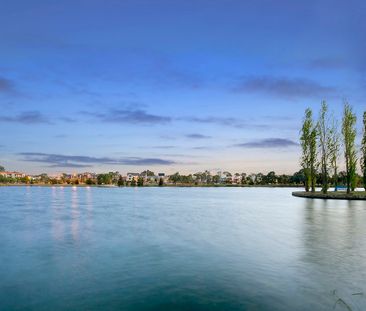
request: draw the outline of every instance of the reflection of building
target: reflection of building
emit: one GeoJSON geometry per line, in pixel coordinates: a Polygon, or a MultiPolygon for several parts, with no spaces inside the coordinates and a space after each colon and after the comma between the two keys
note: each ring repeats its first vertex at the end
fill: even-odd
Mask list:
{"type": "Polygon", "coordinates": [[[10,172],[4,171],[6,172],[0,172],[0,176],[7,178],[23,178],[27,176],[23,173],[15,172],[10,172]]]}

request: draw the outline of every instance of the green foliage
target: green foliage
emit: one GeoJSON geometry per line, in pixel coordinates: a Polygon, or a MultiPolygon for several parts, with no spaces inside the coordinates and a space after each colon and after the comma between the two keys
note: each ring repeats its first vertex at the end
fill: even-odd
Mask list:
{"type": "Polygon", "coordinates": [[[150,176],[155,176],[155,173],[149,170],[147,170],[143,171],[140,175],[143,176],[152,177],[150,176]]]}
{"type": "Polygon", "coordinates": [[[169,177],[169,180],[175,184],[179,183],[180,184],[191,184],[195,183],[193,176],[191,174],[187,175],[180,175],[179,172],[177,172],[169,177]]]}
{"type": "Polygon", "coordinates": [[[218,184],[220,181],[220,176],[219,175],[216,175],[212,176],[212,183],[214,184],[218,184]]]}
{"type": "Polygon", "coordinates": [[[97,184],[100,185],[108,185],[112,183],[112,177],[110,173],[106,173],[108,174],[99,174],[97,177],[97,184]]]}
{"type": "Polygon", "coordinates": [[[131,186],[135,187],[136,185],[136,180],[133,178],[130,184],[131,186]]]}
{"type": "Polygon", "coordinates": [[[275,184],[277,181],[276,173],[273,171],[272,171],[268,173],[264,179],[265,182],[269,184],[275,184]]]}
{"type": "Polygon", "coordinates": [[[142,187],[144,185],[144,181],[143,177],[139,177],[137,182],[137,186],[142,187]]]}
{"type": "Polygon", "coordinates": [[[89,178],[85,181],[85,184],[90,185],[91,185],[95,184],[93,180],[89,178]]]}
{"type": "Polygon", "coordinates": [[[160,186],[160,187],[164,185],[164,181],[163,178],[160,178],[159,181],[158,186],[160,186]]]}
{"type": "Polygon", "coordinates": [[[347,187],[347,193],[350,193],[356,183],[356,168],[357,158],[355,145],[356,131],[355,124],[356,126],[356,115],[352,111],[351,106],[347,103],[345,103],[344,108],[344,112],[342,122],[342,133],[343,137],[344,153],[346,165],[347,187]]]}
{"type": "Polygon", "coordinates": [[[122,176],[120,176],[117,183],[118,187],[121,187],[125,185],[124,180],[122,176]]]}
{"type": "Polygon", "coordinates": [[[325,195],[329,187],[328,177],[328,173],[330,164],[331,148],[330,143],[331,145],[331,129],[329,124],[328,113],[328,106],[325,101],[322,101],[321,108],[317,125],[318,128],[319,146],[320,162],[322,178],[322,191],[325,195]]]}
{"type": "Polygon", "coordinates": [[[333,171],[333,182],[335,189],[337,189],[338,183],[338,161],[340,150],[340,138],[338,124],[337,120],[333,117],[330,129],[329,138],[330,163],[330,165],[333,171]]]}
{"type": "Polygon", "coordinates": [[[363,115],[363,129],[361,147],[361,164],[362,176],[363,186],[366,191],[366,110],[363,115]]]}
{"type": "Polygon", "coordinates": [[[316,171],[317,145],[316,141],[317,137],[317,128],[314,124],[312,111],[309,107],[305,111],[305,115],[302,126],[300,134],[300,144],[302,149],[301,164],[305,177],[305,190],[308,191],[311,189],[315,192],[316,178],[316,171]]]}

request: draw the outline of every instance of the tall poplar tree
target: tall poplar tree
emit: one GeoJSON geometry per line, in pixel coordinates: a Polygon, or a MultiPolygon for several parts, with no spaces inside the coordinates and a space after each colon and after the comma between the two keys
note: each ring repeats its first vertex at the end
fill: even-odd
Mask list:
{"type": "Polygon", "coordinates": [[[329,144],[330,150],[330,165],[332,169],[333,173],[333,177],[334,187],[335,191],[337,191],[338,181],[338,160],[339,158],[340,146],[339,129],[337,120],[336,120],[333,115],[330,130],[330,137],[329,135],[330,140],[329,144]]]}
{"type": "Polygon", "coordinates": [[[312,126],[312,128],[310,134],[310,165],[311,185],[311,191],[315,193],[316,181],[316,174],[318,165],[317,158],[317,138],[318,134],[316,126],[312,126]]]}
{"type": "Polygon", "coordinates": [[[361,164],[363,183],[364,188],[366,191],[366,110],[363,115],[363,133],[361,145],[361,164]]]}
{"type": "Polygon", "coordinates": [[[330,135],[331,132],[329,124],[328,113],[328,106],[325,101],[322,101],[321,106],[318,123],[317,124],[318,129],[319,145],[320,162],[322,179],[322,191],[325,195],[327,193],[329,186],[328,178],[329,176],[329,167],[331,150],[330,145],[331,140],[330,135]]]}
{"type": "Polygon", "coordinates": [[[305,109],[305,116],[303,122],[303,123],[300,134],[300,144],[302,149],[301,164],[302,167],[304,172],[305,180],[305,191],[308,192],[310,188],[311,184],[310,161],[310,137],[312,126],[313,121],[312,120],[312,112],[310,108],[305,109]]]}
{"type": "Polygon", "coordinates": [[[316,174],[315,164],[316,160],[316,128],[314,125],[312,110],[308,107],[305,111],[305,115],[300,133],[300,144],[302,149],[301,164],[304,172],[305,180],[305,189],[307,192],[311,189],[315,192],[316,174]]]}
{"type": "Polygon", "coordinates": [[[355,145],[356,131],[355,124],[356,126],[356,116],[353,112],[351,106],[346,102],[344,106],[344,110],[342,122],[342,132],[343,138],[344,152],[346,167],[346,173],[347,193],[349,193],[355,188],[356,178],[356,168],[357,158],[355,145]]]}

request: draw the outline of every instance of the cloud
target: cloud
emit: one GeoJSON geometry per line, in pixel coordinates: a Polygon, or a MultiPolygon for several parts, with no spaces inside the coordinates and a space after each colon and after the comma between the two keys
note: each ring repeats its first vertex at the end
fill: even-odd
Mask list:
{"type": "MultiPolygon", "coordinates": [[[[157,149],[173,149],[177,147],[173,145],[160,145],[158,146],[152,146],[152,148],[157,149]]],[[[147,147],[142,147],[145,148],[147,147]]]]}
{"type": "Polygon", "coordinates": [[[192,147],[192,149],[197,150],[206,150],[213,149],[213,147],[211,146],[194,146],[196,147],[192,147]]]}
{"type": "Polygon", "coordinates": [[[0,123],[3,122],[14,123],[29,124],[33,124],[50,123],[50,122],[47,117],[38,111],[26,111],[14,116],[0,116],[0,123]]]}
{"type": "Polygon", "coordinates": [[[122,165],[168,165],[175,164],[175,162],[170,160],[155,158],[128,157],[116,159],[106,157],[75,156],[70,155],[50,154],[44,153],[24,152],[18,154],[23,157],[22,161],[33,162],[37,162],[42,163],[49,164],[49,167],[90,167],[97,164],[122,165]]]}
{"type": "Polygon", "coordinates": [[[187,138],[196,139],[208,139],[213,137],[205,135],[204,135],[196,133],[191,133],[193,134],[187,134],[186,136],[187,138]]]}
{"type": "Polygon", "coordinates": [[[195,123],[209,124],[213,124],[217,125],[226,126],[237,128],[248,128],[265,129],[271,126],[264,124],[257,124],[243,120],[235,118],[229,117],[214,117],[210,116],[208,117],[184,117],[176,119],[178,120],[195,123]]]}
{"type": "Polygon", "coordinates": [[[327,69],[325,70],[332,69],[339,69],[343,68],[347,66],[347,64],[345,61],[345,60],[338,58],[330,58],[326,57],[328,58],[318,58],[311,61],[307,64],[307,67],[310,69],[327,69]]]}
{"type": "Polygon", "coordinates": [[[17,93],[15,89],[14,83],[10,80],[6,78],[0,76],[0,94],[3,93],[17,93]]]}
{"type": "Polygon", "coordinates": [[[296,78],[279,78],[267,76],[262,77],[250,77],[242,79],[233,89],[234,92],[262,93],[283,98],[299,98],[303,97],[307,98],[312,97],[322,97],[330,94],[336,92],[335,88],[323,85],[310,79],[296,78]]]}
{"type": "Polygon", "coordinates": [[[294,146],[298,146],[298,144],[293,141],[288,139],[278,138],[268,138],[266,139],[258,140],[245,143],[237,144],[233,145],[234,147],[251,148],[285,148],[294,146]]]}
{"type": "Polygon", "coordinates": [[[68,117],[59,117],[58,120],[59,120],[66,123],[73,123],[77,122],[76,119],[68,117]]]}
{"type": "Polygon", "coordinates": [[[170,117],[151,114],[141,109],[113,109],[105,113],[82,112],[83,114],[87,114],[96,118],[103,122],[110,123],[120,123],[145,124],[149,125],[158,124],[163,124],[171,122],[172,118],[170,117]]]}

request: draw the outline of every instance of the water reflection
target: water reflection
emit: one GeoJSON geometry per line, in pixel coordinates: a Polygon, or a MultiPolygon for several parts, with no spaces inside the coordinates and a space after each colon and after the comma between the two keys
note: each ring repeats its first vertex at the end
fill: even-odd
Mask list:
{"type": "Polygon", "coordinates": [[[78,241],[79,239],[79,215],[80,217],[79,204],[78,189],[77,187],[73,187],[71,193],[71,229],[72,237],[74,241],[78,241]]]}
{"type": "Polygon", "coordinates": [[[319,288],[318,297],[328,302],[333,301],[334,303],[341,300],[353,310],[362,310],[357,308],[362,305],[365,305],[366,286],[360,286],[366,278],[366,228],[364,224],[366,220],[364,212],[363,202],[349,201],[316,200],[306,199],[304,202],[303,214],[304,212],[303,233],[303,240],[304,246],[303,261],[305,265],[302,268],[311,287],[317,284],[319,288]]]}
{"type": "Polygon", "coordinates": [[[60,187],[0,188],[0,294],[0,310],[161,310],[165,309],[206,310],[333,310],[347,310],[342,301],[353,310],[366,310],[365,292],[366,268],[366,202],[307,200],[291,197],[292,189],[176,188],[82,188],[60,187]]]}
{"type": "Polygon", "coordinates": [[[85,190],[85,195],[86,197],[85,202],[87,214],[86,221],[86,227],[90,233],[93,225],[93,200],[92,191],[91,187],[86,187],[85,190]]]}
{"type": "Polygon", "coordinates": [[[53,235],[56,240],[63,240],[64,236],[64,222],[62,219],[63,210],[65,205],[65,202],[64,191],[63,187],[52,187],[51,194],[51,198],[52,220],[52,229],[53,235]]]}

